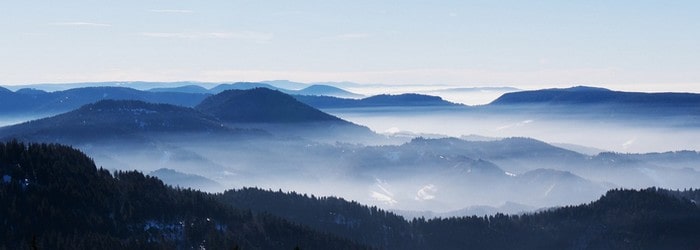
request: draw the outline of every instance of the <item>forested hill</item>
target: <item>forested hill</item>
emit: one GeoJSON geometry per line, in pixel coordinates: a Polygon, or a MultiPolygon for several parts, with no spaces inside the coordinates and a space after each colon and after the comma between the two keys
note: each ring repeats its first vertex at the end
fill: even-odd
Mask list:
{"type": "Polygon", "coordinates": [[[97,168],[91,160],[79,151],[65,146],[41,144],[26,145],[18,142],[0,143],[0,245],[0,249],[223,249],[292,249],[296,247],[303,249],[358,249],[363,247],[346,240],[313,231],[270,215],[254,214],[246,210],[238,210],[217,201],[212,195],[196,191],[171,188],[156,178],[145,176],[137,172],[119,172],[112,174],[106,170],[97,168]]]}
{"type": "Polygon", "coordinates": [[[401,217],[375,208],[337,198],[322,198],[292,193],[274,192],[251,188],[228,191],[221,195],[221,200],[234,206],[277,215],[320,231],[324,231],[382,249],[697,249],[700,245],[700,209],[696,201],[700,196],[700,190],[674,191],[652,188],[641,190],[611,190],[598,200],[589,204],[551,209],[533,214],[515,215],[476,216],[459,218],[417,219],[406,221],[401,217]]]}
{"type": "Polygon", "coordinates": [[[348,123],[343,120],[314,108],[298,101],[292,97],[279,91],[263,88],[257,88],[249,90],[228,90],[207,98],[194,108],[200,111],[216,117],[226,122],[241,123],[286,123],[309,122],[331,122],[348,123]]]}
{"type": "Polygon", "coordinates": [[[405,220],[389,212],[333,197],[323,198],[298,194],[251,189],[234,190],[219,194],[209,194],[191,190],[177,189],[164,185],[162,181],[136,172],[110,172],[97,168],[90,158],[69,147],[52,144],[24,144],[12,141],[0,144],[0,239],[0,249],[152,249],[190,249],[203,247],[209,249],[292,249],[298,246],[302,249],[360,249],[365,247],[384,249],[697,249],[700,245],[700,211],[697,202],[700,190],[672,191],[653,188],[641,190],[611,190],[598,200],[588,204],[550,209],[533,214],[496,216],[405,220]]]}
{"type": "Polygon", "coordinates": [[[85,105],[73,111],[58,115],[11,126],[0,128],[0,138],[20,138],[24,140],[52,142],[92,142],[105,139],[125,139],[132,136],[153,133],[225,133],[232,134],[239,131],[222,126],[220,121],[213,117],[201,113],[191,108],[165,104],[156,104],[130,100],[104,100],[91,104],[85,105]]]}

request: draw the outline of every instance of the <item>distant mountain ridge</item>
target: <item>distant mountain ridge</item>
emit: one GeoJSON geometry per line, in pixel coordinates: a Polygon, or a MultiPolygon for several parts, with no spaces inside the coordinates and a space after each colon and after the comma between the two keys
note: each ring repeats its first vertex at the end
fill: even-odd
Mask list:
{"type": "Polygon", "coordinates": [[[447,107],[459,107],[464,105],[457,104],[443,100],[442,97],[410,93],[408,94],[391,95],[385,94],[372,96],[361,99],[353,99],[339,98],[327,96],[295,96],[296,99],[313,107],[322,109],[343,108],[357,108],[380,107],[415,107],[419,106],[426,107],[436,107],[440,106],[447,107]]]}
{"type": "Polygon", "coordinates": [[[290,90],[276,87],[270,84],[254,82],[244,82],[219,84],[209,89],[193,82],[179,82],[170,84],[191,84],[174,87],[170,87],[164,83],[134,82],[102,82],[98,83],[55,84],[59,87],[52,88],[51,84],[27,85],[34,88],[21,88],[14,91],[0,86],[0,114],[5,116],[14,115],[51,115],[69,111],[84,105],[106,99],[123,100],[137,100],[155,103],[164,103],[188,107],[194,107],[207,97],[229,89],[247,90],[261,87],[278,90],[288,94],[301,95],[325,95],[347,97],[359,97],[363,96],[342,89],[326,85],[309,85],[299,90],[290,90]],[[150,84],[158,86],[147,90],[139,90],[131,87],[139,87],[144,88],[150,84]]]}
{"type": "MultiPolygon", "coordinates": [[[[167,104],[157,104],[134,100],[103,100],[88,104],[69,112],[16,125],[0,128],[0,138],[16,137],[34,141],[46,140],[52,142],[63,141],[68,142],[89,141],[93,138],[118,138],[122,135],[176,133],[233,133],[243,129],[260,132],[262,130],[279,132],[286,136],[295,136],[321,138],[360,138],[376,136],[371,130],[323,112],[300,102],[284,93],[266,88],[256,88],[248,90],[228,90],[214,96],[210,96],[197,105],[196,109],[167,104]]],[[[117,88],[130,93],[144,93],[133,89],[117,88]]],[[[102,88],[88,90],[99,93],[102,88]]],[[[115,88],[107,87],[107,91],[111,91],[115,88]]]]}
{"type": "Polygon", "coordinates": [[[193,107],[206,98],[209,94],[193,93],[161,92],[151,92],[121,87],[86,87],[53,92],[49,92],[33,89],[21,89],[15,92],[7,91],[0,91],[0,113],[5,115],[12,114],[55,114],[72,110],[84,105],[106,99],[121,100],[137,100],[155,103],[163,103],[188,107],[193,107]]]}
{"type": "Polygon", "coordinates": [[[294,92],[289,92],[288,94],[296,95],[325,96],[330,96],[344,98],[356,98],[363,97],[363,95],[353,93],[337,87],[326,85],[322,85],[316,84],[294,92]]]}
{"type": "Polygon", "coordinates": [[[148,91],[155,92],[173,92],[192,93],[196,93],[205,94],[210,92],[209,90],[201,86],[197,85],[183,85],[185,86],[173,87],[169,87],[153,88],[148,90],[148,91]]]}
{"type": "Polygon", "coordinates": [[[583,86],[561,89],[547,89],[506,93],[491,103],[491,105],[541,104],[565,105],[602,104],[610,104],[651,105],[675,106],[680,105],[687,107],[700,104],[700,94],[690,93],[653,93],[631,92],[613,91],[608,89],[583,86]]]}
{"type": "Polygon", "coordinates": [[[195,85],[189,85],[177,87],[165,88],[153,88],[148,91],[161,92],[174,92],[197,93],[202,93],[217,94],[227,90],[248,90],[258,88],[266,88],[279,91],[288,94],[293,95],[330,96],[346,98],[353,98],[362,97],[363,95],[353,93],[337,87],[319,84],[309,85],[298,83],[298,85],[294,85],[293,82],[269,81],[271,82],[246,82],[224,83],[218,85],[210,89],[208,89],[195,85]],[[301,87],[298,89],[290,89],[284,87],[301,87]]]}

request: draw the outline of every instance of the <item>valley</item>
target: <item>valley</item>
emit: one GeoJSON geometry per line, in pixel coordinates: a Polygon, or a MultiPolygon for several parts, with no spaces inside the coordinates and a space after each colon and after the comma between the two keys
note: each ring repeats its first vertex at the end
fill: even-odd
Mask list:
{"type": "MultiPolygon", "coordinates": [[[[469,106],[447,102],[439,97],[414,94],[376,96],[359,99],[325,96],[301,96],[289,95],[264,83],[219,84],[218,94],[206,94],[201,103],[181,106],[179,95],[203,96],[186,88],[159,89],[155,92],[117,87],[106,87],[46,92],[52,96],[75,92],[78,100],[92,101],[100,91],[105,100],[87,104],[72,111],[25,123],[0,128],[0,138],[73,145],[90,155],[100,166],[114,170],[136,170],[162,177],[168,184],[184,187],[197,187],[210,192],[220,192],[232,188],[254,187],[301,192],[321,196],[337,196],[390,210],[432,214],[476,215],[486,210],[468,209],[483,206],[491,213],[500,212],[519,213],[544,208],[579,204],[591,201],[613,188],[698,188],[700,157],[691,142],[698,133],[692,124],[680,127],[671,120],[694,115],[694,109],[675,108],[675,113],[663,113],[667,123],[642,123],[652,118],[622,109],[612,113],[589,107],[603,105],[626,105],[596,100],[588,94],[586,103],[561,104],[530,96],[538,92],[522,92],[526,97],[558,108],[540,107],[533,104],[505,104],[501,100],[520,93],[507,94],[486,106],[469,106]],[[655,153],[636,146],[634,142],[659,148],[655,153]],[[498,208],[508,204],[517,204],[523,211],[498,208]],[[575,132],[568,128],[580,123],[595,124],[591,126],[577,126],[575,132]],[[599,149],[594,153],[578,152],[587,147],[599,149]],[[647,142],[659,137],[664,137],[664,144],[647,142]],[[563,148],[545,141],[569,143],[563,148]],[[164,101],[171,104],[152,104],[147,97],[153,98],[152,102],[164,101]],[[147,102],[123,100],[130,99],[145,98],[147,102]],[[657,132],[673,128],[674,134],[657,132]],[[679,137],[683,130],[693,135],[679,137]],[[605,135],[608,130],[615,131],[615,135],[605,135]],[[630,135],[634,141],[626,142],[630,135]]],[[[610,94],[634,95],[592,88],[561,89],[560,93],[599,93],[609,99],[610,94]]],[[[23,91],[16,91],[15,96],[25,95],[23,91]]]]}

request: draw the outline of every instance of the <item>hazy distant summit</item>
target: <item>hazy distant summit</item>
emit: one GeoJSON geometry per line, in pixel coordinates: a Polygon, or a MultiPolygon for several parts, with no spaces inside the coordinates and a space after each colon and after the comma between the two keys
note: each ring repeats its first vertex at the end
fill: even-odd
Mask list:
{"type": "Polygon", "coordinates": [[[700,94],[688,93],[651,93],[614,91],[609,89],[583,86],[560,89],[547,89],[506,93],[490,104],[497,105],[524,104],[555,104],[568,105],[579,104],[583,105],[594,104],[630,104],[642,106],[675,106],[679,105],[688,106],[695,106],[700,104],[700,94]]]}
{"type": "Polygon", "coordinates": [[[0,114],[53,114],[70,111],[80,107],[84,105],[108,99],[117,100],[137,100],[146,102],[171,104],[181,106],[192,107],[196,105],[209,95],[208,94],[196,93],[170,92],[156,92],[142,91],[130,88],[120,87],[84,87],[52,92],[47,92],[42,90],[26,88],[20,89],[15,92],[0,90],[0,114]]]}
{"type": "Polygon", "coordinates": [[[345,98],[358,98],[364,96],[334,86],[323,84],[308,84],[279,80],[277,81],[255,82],[244,82],[222,83],[208,89],[200,85],[195,84],[173,87],[161,87],[148,89],[148,91],[155,92],[172,92],[187,93],[210,94],[217,94],[227,90],[248,90],[258,88],[266,88],[292,95],[330,96],[345,98]]]}
{"type": "Polygon", "coordinates": [[[358,108],[381,107],[432,107],[443,106],[447,107],[452,106],[463,106],[445,100],[440,97],[420,94],[409,93],[409,94],[390,95],[386,94],[377,95],[361,99],[354,99],[340,98],[328,96],[295,96],[296,99],[300,101],[316,108],[328,109],[333,108],[358,108]]]}
{"type": "Polygon", "coordinates": [[[153,88],[148,90],[148,91],[153,92],[171,92],[190,93],[195,93],[204,94],[209,93],[209,90],[201,86],[197,85],[183,85],[185,86],[173,87],[169,87],[153,88]]]}
{"type": "Polygon", "coordinates": [[[207,98],[194,108],[200,111],[216,117],[226,122],[237,123],[282,123],[313,122],[330,121],[339,122],[344,120],[328,114],[298,101],[292,97],[279,91],[266,88],[256,88],[248,90],[227,90],[216,95],[207,98]]]}
{"type": "Polygon", "coordinates": [[[323,96],[329,96],[345,98],[354,98],[363,97],[363,95],[358,94],[350,92],[340,88],[328,85],[323,85],[315,84],[295,92],[289,93],[290,94],[302,95],[323,96]]]}

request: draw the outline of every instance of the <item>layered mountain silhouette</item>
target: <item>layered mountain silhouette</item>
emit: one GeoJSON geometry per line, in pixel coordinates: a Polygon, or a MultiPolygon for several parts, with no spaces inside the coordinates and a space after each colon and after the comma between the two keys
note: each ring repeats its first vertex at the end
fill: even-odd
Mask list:
{"type": "Polygon", "coordinates": [[[340,98],[328,96],[302,96],[298,95],[294,97],[300,101],[316,108],[322,109],[345,108],[360,108],[383,107],[460,107],[461,105],[446,101],[437,96],[424,95],[420,94],[411,94],[389,95],[383,94],[360,99],[356,99],[340,98]]]}
{"type": "Polygon", "coordinates": [[[100,168],[87,156],[72,148],[55,144],[24,144],[15,141],[0,144],[0,197],[2,220],[0,230],[0,248],[9,249],[190,249],[198,248],[217,249],[319,249],[362,249],[366,248],[340,236],[332,236],[325,232],[315,231],[278,217],[235,208],[221,201],[214,195],[188,189],[168,187],[161,180],[133,171],[110,171],[100,168]]]}
{"type": "Polygon", "coordinates": [[[166,92],[158,92],[142,91],[129,88],[119,87],[85,87],[53,92],[49,92],[33,89],[20,89],[15,92],[7,91],[7,89],[0,91],[0,113],[5,115],[22,114],[56,114],[73,110],[81,106],[99,101],[108,99],[119,100],[137,100],[155,103],[164,103],[188,107],[192,107],[196,105],[209,95],[208,94],[198,93],[166,92]]]}
{"type": "MultiPolygon", "coordinates": [[[[453,138],[435,139],[418,138],[406,144],[395,146],[377,146],[354,149],[352,154],[346,153],[342,156],[346,164],[354,166],[348,175],[358,178],[378,178],[397,185],[412,185],[401,183],[407,180],[412,183],[434,183],[440,197],[450,202],[457,201],[478,203],[490,201],[511,201],[534,206],[552,206],[575,202],[583,202],[596,198],[615,185],[584,178],[574,173],[582,166],[592,167],[596,164],[580,154],[555,147],[535,140],[523,138],[512,138],[496,141],[481,141],[477,142],[465,141],[453,138]],[[572,165],[565,165],[570,160],[572,165]]],[[[399,194],[394,189],[395,199],[399,202],[412,202],[399,194]]]]}
{"type": "Polygon", "coordinates": [[[11,249],[39,248],[60,249],[90,248],[111,249],[149,249],[153,248],[270,249],[424,249],[567,249],[571,248],[620,249],[693,249],[700,243],[697,234],[700,223],[699,190],[673,191],[654,188],[639,190],[611,190],[592,203],[545,210],[532,214],[455,217],[430,219],[418,218],[407,220],[391,212],[334,197],[316,197],[312,195],[248,188],[212,194],[167,186],[161,180],[133,171],[110,171],[98,168],[89,157],[72,148],[54,144],[24,144],[13,141],[0,144],[0,203],[0,214],[6,215],[0,228],[0,247],[11,249]]]}
{"type": "MultiPolygon", "coordinates": [[[[205,99],[195,109],[167,104],[156,104],[132,100],[104,100],[83,106],[73,111],[51,117],[12,126],[0,128],[0,136],[4,138],[16,137],[34,140],[42,139],[54,142],[59,138],[79,138],[118,137],[126,135],[153,133],[212,133],[233,132],[235,127],[250,129],[260,129],[278,132],[287,135],[309,136],[314,135],[329,137],[336,135],[340,137],[361,134],[368,136],[375,135],[368,129],[343,120],[302,103],[290,96],[281,92],[265,88],[257,88],[249,90],[229,90],[205,99]]],[[[130,89],[116,88],[132,93],[144,93],[130,89]]],[[[102,88],[95,88],[95,92],[102,88]]],[[[106,88],[111,91],[115,88],[106,88]]]]}
{"type": "MultiPolygon", "coordinates": [[[[690,93],[652,93],[630,92],[614,91],[602,88],[580,86],[576,87],[561,89],[548,89],[507,93],[492,102],[489,106],[537,105],[552,106],[563,106],[578,107],[580,112],[592,107],[601,107],[608,110],[606,112],[621,113],[630,113],[641,112],[640,114],[652,116],[658,115],[681,114],[695,115],[700,114],[700,94],[690,93]]],[[[593,112],[601,112],[601,110],[590,110],[593,112]]]]}
{"type": "Polygon", "coordinates": [[[354,98],[363,97],[363,95],[358,94],[350,92],[340,88],[328,85],[315,84],[297,91],[291,91],[286,93],[294,95],[320,96],[329,96],[343,98],[354,98]]]}
{"type": "Polygon", "coordinates": [[[222,133],[234,132],[234,130],[226,127],[214,117],[210,116],[189,108],[166,104],[156,104],[130,100],[104,100],[91,104],[85,105],[73,111],[58,115],[11,126],[0,128],[0,136],[4,138],[14,137],[37,141],[58,141],[62,138],[70,140],[85,140],[91,138],[111,138],[115,139],[129,135],[152,133],[222,133]]]}
{"type": "Polygon", "coordinates": [[[160,179],[165,183],[170,185],[177,186],[184,188],[191,188],[203,191],[212,192],[216,192],[224,189],[224,187],[219,183],[215,181],[199,175],[183,173],[172,169],[165,168],[161,168],[156,170],[149,173],[150,176],[156,177],[160,179]]]}
{"type": "Polygon", "coordinates": [[[257,88],[248,90],[228,90],[208,98],[194,108],[199,111],[212,116],[235,127],[262,129],[280,135],[319,139],[326,139],[334,141],[371,139],[378,136],[367,128],[338,118],[298,101],[293,97],[279,91],[266,88],[257,88]]]}
{"type": "Polygon", "coordinates": [[[155,92],[173,92],[192,93],[197,93],[204,94],[209,93],[211,92],[207,89],[201,86],[197,85],[183,85],[185,86],[173,87],[169,87],[153,88],[148,90],[148,91],[155,92]]]}
{"type": "Polygon", "coordinates": [[[340,88],[323,84],[311,84],[313,85],[286,81],[269,81],[267,82],[245,82],[225,83],[219,84],[209,89],[203,87],[199,85],[187,85],[175,87],[161,87],[149,89],[148,91],[157,92],[170,92],[193,93],[202,93],[217,94],[227,90],[248,90],[258,88],[266,88],[279,91],[291,95],[308,95],[331,96],[345,98],[353,98],[362,97],[362,95],[350,92],[340,88]]]}
{"type": "Polygon", "coordinates": [[[235,83],[226,83],[217,85],[213,88],[209,89],[209,93],[218,94],[227,90],[249,90],[257,88],[265,88],[275,90],[279,90],[282,88],[278,88],[266,83],[252,82],[237,82],[235,83]]]}

